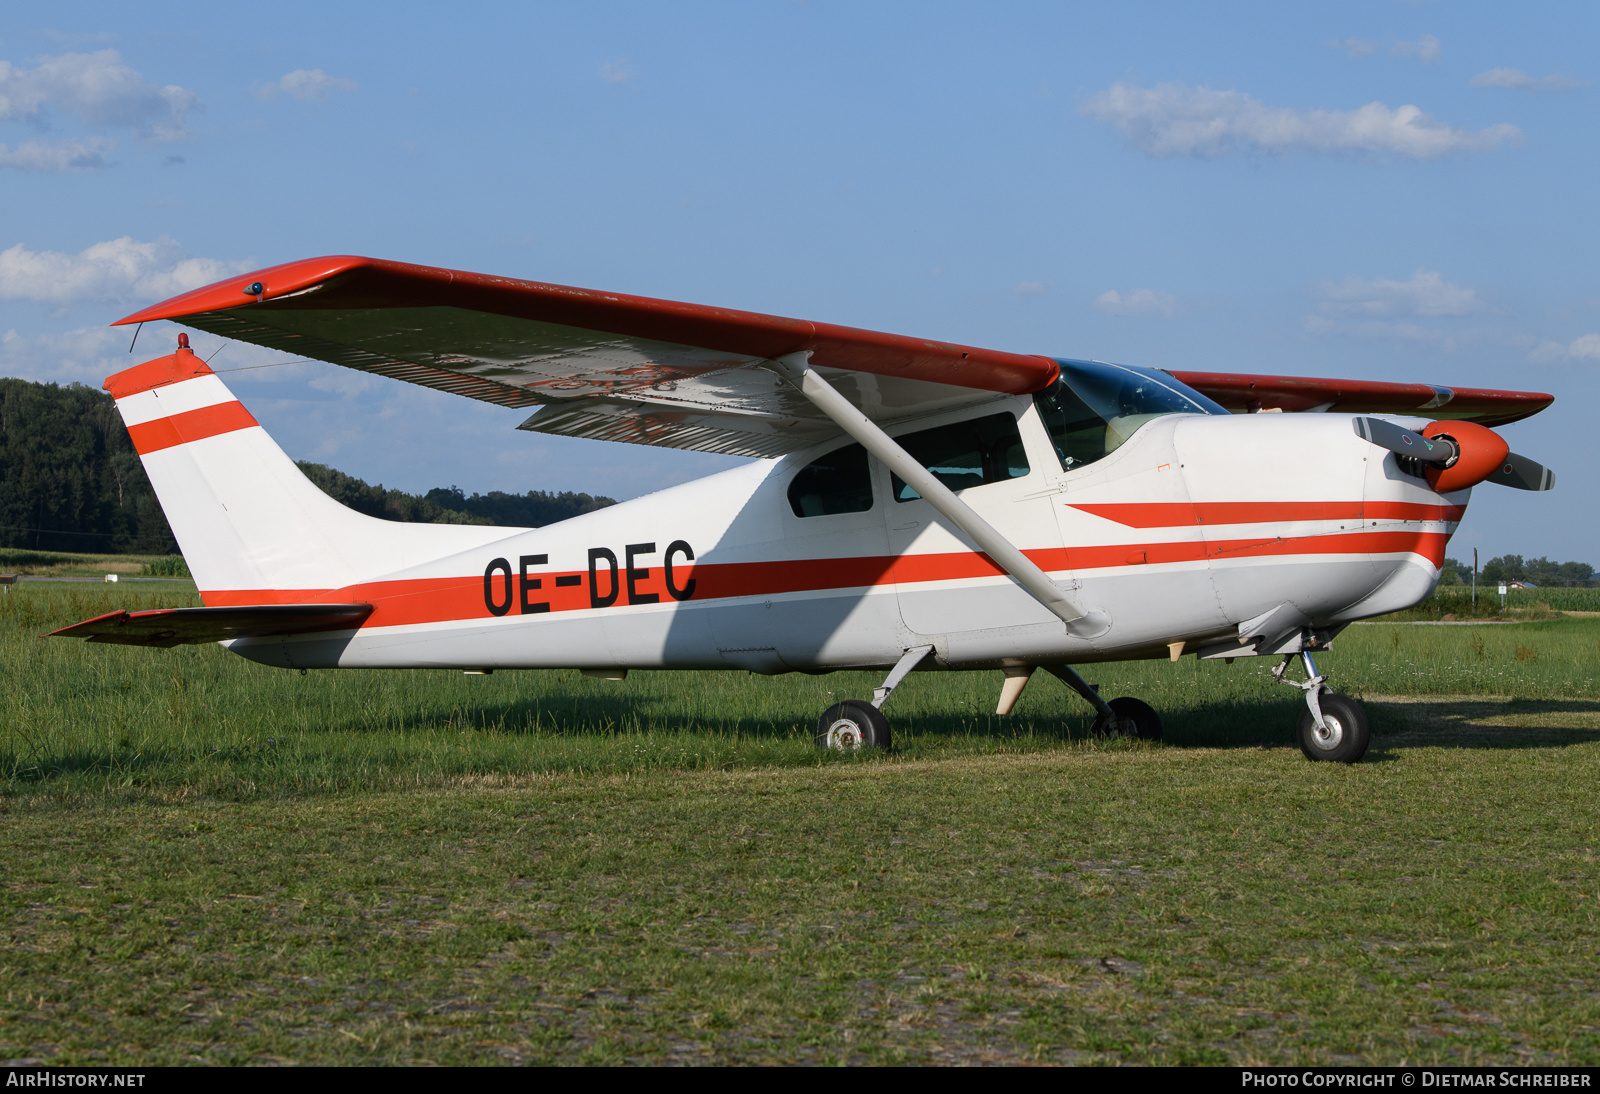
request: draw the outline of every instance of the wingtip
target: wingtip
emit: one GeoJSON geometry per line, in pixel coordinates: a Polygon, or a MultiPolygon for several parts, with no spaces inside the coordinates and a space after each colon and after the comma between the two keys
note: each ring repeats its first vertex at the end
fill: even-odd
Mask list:
{"type": "Polygon", "coordinates": [[[176,319],[272,299],[307,289],[338,274],[362,267],[382,264],[381,260],[352,255],[333,255],[294,261],[227,278],[155,304],[113,322],[110,326],[120,326],[165,319],[176,319]]]}

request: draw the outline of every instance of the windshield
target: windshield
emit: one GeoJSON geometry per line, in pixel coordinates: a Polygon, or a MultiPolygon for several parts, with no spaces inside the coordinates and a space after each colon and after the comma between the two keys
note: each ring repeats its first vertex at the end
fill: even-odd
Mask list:
{"type": "Polygon", "coordinates": [[[1116,449],[1148,421],[1170,413],[1228,414],[1224,408],[1163,372],[1097,362],[1060,360],[1061,374],[1055,385],[1033,398],[1065,471],[1097,461],[1116,449]]]}

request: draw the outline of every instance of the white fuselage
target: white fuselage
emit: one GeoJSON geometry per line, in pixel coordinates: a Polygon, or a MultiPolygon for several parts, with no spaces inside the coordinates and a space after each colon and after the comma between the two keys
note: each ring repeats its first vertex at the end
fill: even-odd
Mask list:
{"type": "MultiPolygon", "coordinates": [[[[288,667],[627,668],[739,667],[762,673],[892,665],[910,647],[931,644],[940,667],[972,667],[1164,657],[1175,642],[1189,648],[1341,625],[1414,604],[1430,593],[1468,492],[1442,497],[1397,466],[1393,456],[1356,436],[1348,416],[1310,414],[1227,416],[1176,414],[1154,418],[1105,458],[1065,473],[1029,397],[999,397],[984,410],[1017,413],[1031,471],[1022,477],[962,490],[959,497],[1088,606],[1109,616],[1108,630],[1080,639],[941,519],[925,500],[893,501],[887,470],[871,461],[874,501],[868,512],[797,517],[786,494],[793,474],[828,446],[753,464],[535,530],[471,530],[476,546],[339,588],[206,590],[206,603],[369,602],[376,609],[355,633],[232,641],[234,653],[288,667]]],[[[891,434],[963,416],[926,417],[891,434]]]]}

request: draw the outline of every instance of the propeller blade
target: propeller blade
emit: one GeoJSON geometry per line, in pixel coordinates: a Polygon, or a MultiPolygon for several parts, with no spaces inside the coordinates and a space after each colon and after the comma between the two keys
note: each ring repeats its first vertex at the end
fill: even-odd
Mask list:
{"type": "Polygon", "coordinates": [[[1356,416],[1353,420],[1356,433],[1367,441],[1403,456],[1414,458],[1426,463],[1445,464],[1454,459],[1457,450],[1454,445],[1442,439],[1429,439],[1417,433],[1381,419],[1356,416]]]}
{"type": "Polygon", "coordinates": [[[1515,453],[1508,453],[1504,462],[1485,481],[1529,491],[1546,491],[1553,488],[1555,478],[1552,471],[1533,460],[1515,453]]]}

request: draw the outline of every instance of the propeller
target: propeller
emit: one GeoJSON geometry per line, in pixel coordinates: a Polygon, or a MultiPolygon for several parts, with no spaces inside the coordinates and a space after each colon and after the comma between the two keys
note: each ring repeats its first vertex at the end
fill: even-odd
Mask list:
{"type": "Polygon", "coordinates": [[[1485,480],[1518,489],[1533,491],[1547,491],[1554,487],[1555,476],[1551,470],[1528,458],[1515,453],[1508,453],[1501,466],[1485,480]]]}
{"type": "Polygon", "coordinates": [[[1435,440],[1382,419],[1367,417],[1355,417],[1354,422],[1355,432],[1365,440],[1403,456],[1413,458],[1426,463],[1448,466],[1458,458],[1459,448],[1446,437],[1435,440]]]}
{"type": "Polygon", "coordinates": [[[1430,485],[1441,494],[1461,490],[1481,482],[1492,482],[1518,489],[1534,491],[1551,490],[1556,479],[1552,471],[1532,459],[1510,452],[1505,440],[1487,427],[1464,421],[1430,423],[1421,434],[1376,417],[1354,417],[1354,432],[1370,443],[1427,465],[1425,473],[1430,485]]]}

